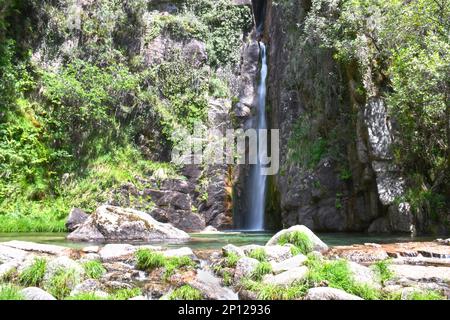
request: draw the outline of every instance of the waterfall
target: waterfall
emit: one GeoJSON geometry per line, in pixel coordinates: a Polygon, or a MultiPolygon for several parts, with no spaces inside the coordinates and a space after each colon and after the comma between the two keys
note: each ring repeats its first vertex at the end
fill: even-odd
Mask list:
{"type": "MultiPolygon", "coordinates": [[[[265,203],[267,184],[267,176],[262,174],[263,170],[263,167],[260,160],[261,151],[259,147],[259,136],[258,138],[258,157],[257,164],[251,165],[248,188],[248,216],[246,229],[254,231],[264,230],[264,223],[265,203]]],[[[261,63],[260,78],[258,88],[258,101],[256,117],[256,129],[267,129],[266,104],[266,82],[268,70],[267,61],[266,47],[264,43],[260,42],[259,44],[261,51],[261,63]]]]}

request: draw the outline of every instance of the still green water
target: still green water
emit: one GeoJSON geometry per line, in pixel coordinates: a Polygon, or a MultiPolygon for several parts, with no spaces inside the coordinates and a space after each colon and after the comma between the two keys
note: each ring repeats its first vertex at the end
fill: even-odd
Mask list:
{"type": "MultiPolygon", "coordinates": [[[[262,245],[266,243],[274,233],[258,232],[226,232],[217,234],[191,234],[192,237],[190,241],[182,243],[155,243],[158,245],[173,247],[188,246],[194,249],[218,249],[229,243],[239,246],[250,244],[258,244],[262,245]]],[[[318,233],[317,235],[326,243],[330,246],[370,243],[389,243],[413,241],[428,241],[435,239],[432,237],[411,237],[403,235],[373,235],[353,233],[318,233]]],[[[30,241],[34,242],[59,245],[76,248],[81,248],[85,246],[92,245],[93,243],[72,242],[65,239],[67,233],[0,233],[0,242],[15,240],[30,241]]]]}

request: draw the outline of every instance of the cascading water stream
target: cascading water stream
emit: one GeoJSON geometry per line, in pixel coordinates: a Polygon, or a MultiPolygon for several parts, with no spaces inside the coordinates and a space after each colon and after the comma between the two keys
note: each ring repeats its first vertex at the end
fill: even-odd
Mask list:
{"type": "MultiPolygon", "coordinates": [[[[249,179],[248,192],[249,197],[248,202],[248,214],[247,225],[245,229],[253,231],[259,231],[264,230],[264,223],[265,203],[267,184],[267,176],[263,174],[263,166],[261,163],[261,149],[259,143],[259,134],[258,136],[258,152],[257,163],[251,166],[249,179]]],[[[259,129],[267,129],[266,104],[266,82],[268,70],[267,63],[266,47],[264,43],[260,42],[261,62],[260,78],[258,88],[258,101],[256,117],[256,128],[259,133],[259,129]]]]}

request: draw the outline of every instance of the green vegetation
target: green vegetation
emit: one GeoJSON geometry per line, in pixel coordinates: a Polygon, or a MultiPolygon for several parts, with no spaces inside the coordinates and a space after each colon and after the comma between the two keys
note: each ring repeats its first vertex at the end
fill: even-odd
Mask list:
{"type": "MultiPolygon", "coordinates": [[[[111,191],[128,182],[139,185],[140,177],[147,177],[163,171],[162,177],[177,176],[177,168],[165,162],[173,142],[173,130],[182,127],[191,128],[197,122],[207,120],[208,97],[232,97],[229,87],[232,67],[238,63],[242,34],[250,29],[252,22],[250,9],[245,6],[235,6],[231,0],[219,0],[185,1],[176,12],[169,14],[155,12],[153,5],[138,0],[126,5],[116,1],[101,0],[88,4],[78,17],[64,11],[59,5],[49,2],[42,4],[34,0],[17,1],[7,0],[0,3],[0,94],[2,98],[0,118],[0,232],[52,232],[65,231],[64,220],[72,206],[90,212],[114,195],[111,191]],[[175,41],[160,63],[149,64],[145,54],[135,54],[132,42],[138,35],[142,36],[146,46],[152,47],[151,41],[160,35],[175,41]],[[176,43],[197,38],[205,43],[208,58],[199,67],[179,51],[176,43]],[[75,29],[77,38],[83,39],[83,45],[68,48],[66,44],[73,40],[75,29]],[[36,55],[39,59],[31,59],[38,40],[46,49],[36,55]],[[29,33],[29,26],[43,19],[47,22],[29,33]],[[79,17],[82,22],[79,28],[67,28],[79,17]],[[220,75],[216,70],[220,68],[225,71],[220,75]]],[[[131,206],[139,205],[143,199],[131,199],[131,206]]]]}
{"type": "Polygon", "coordinates": [[[408,295],[408,300],[446,300],[446,297],[441,294],[440,292],[433,290],[428,290],[426,291],[415,291],[408,295]]]}
{"type": "Polygon", "coordinates": [[[280,245],[291,244],[295,246],[295,248],[293,252],[294,255],[299,253],[306,254],[307,254],[313,251],[314,247],[313,243],[312,242],[309,238],[307,234],[298,231],[294,231],[294,232],[287,233],[281,236],[278,242],[280,245]]]}
{"type": "Polygon", "coordinates": [[[115,300],[127,300],[141,295],[142,293],[141,289],[139,288],[133,288],[131,289],[120,289],[115,291],[110,295],[110,299],[115,300]]]}
{"type": "Polygon", "coordinates": [[[91,301],[100,300],[107,300],[107,298],[98,296],[94,293],[90,292],[85,292],[87,293],[80,293],[76,295],[66,297],[65,300],[93,300],[91,301]]]}
{"type": "Polygon", "coordinates": [[[328,154],[328,144],[326,139],[313,133],[311,126],[311,120],[306,117],[301,117],[294,123],[288,143],[289,153],[289,160],[294,163],[301,165],[307,168],[314,168],[320,161],[323,158],[328,154]]]}
{"type": "Polygon", "coordinates": [[[360,284],[355,281],[347,261],[343,260],[326,261],[319,258],[314,255],[309,255],[306,265],[308,266],[309,270],[307,280],[310,286],[316,286],[325,281],[326,281],[329,287],[340,289],[352,294],[359,296],[367,300],[372,300],[380,298],[380,293],[375,289],[364,284],[360,284]]]}
{"type": "Polygon", "coordinates": [[[296,282],[286,288],[279,286],[269,285],[259,282],[264,274],[271,272],[270,265],[262,265],[266,263],[260,263],[258,269],[250,279],[243,279],[241,285],[246,289],[256,292],[259,299],[269,300],[273,299],[277,300],[294,299],[302,298],[306,293],[308,289],[325,284],[330,287],[344,290],[349,293],[359,296],[367,300],[373,300],[385,298],[380,291],[365,284],[361,284],[356,282],[346,260],[335,260],[327,261],[320,258],[313,254],[309,254],[306,264],[309,270],[305,279],[296,282]]]}
{"type": "Polygon", "coordinates": [[[168,296],[168,300],[200,300],[204,299],[202,294],[199,290],[192,287],[188,285],[184,285],[176,289],[168,296]]]}
{"type": "Polygon", "coordinates": [[[230,286],[233,282],[233,276],[231,272],[227,270],[224,270],[222,275],[223,283],[226,286],[230,286]]]}
{"type": "Polygon", "coordinates": [[[166,257],[161,253],[152,251],[148,249],[140,249],[135,253],[135,257],[137,261],[137,268],[141,270],[150,271],[156,268],[165,268],[164,272],[163,277],[166,280],[170,278],[175,272],[181,268],[190,268],[195,266],[195,262],[191,258],[187,256],[177,257],[166,257]]]}
{"type": "Polygon", "coordinates": [[[106,272],[107,271],[104,267],[101,262],[93,260],[94,261],[89,261],[84,263],[83,266],[84,269],[87,277],[93,279],[98,279],[102,277],[106,272]]]}
{"type": "Polygon", "coordinates": [[[252,273],[250,278],[256,281],[260,281],[263,277],[264,275],[272,273],[272,267],[270,263],[266,261],[262,261],[264,262],[260,262],[252,273]]]}
{"type": "Polygon", "coordinates": [[[225,262],[226,266],[230,268],[234,268],[235,267],[237,263],[240,258],[237,254],[231,252],[230,254],[229,252],[225,258],[225,262]]]}
{"type": "Polygon", "coordinates": [[[389,258],[385,260],[381,260],[376,262],[373,266],[373,267],[377,273],[380,279],[381,283],[385,284],[384,283],[389,280],[394,276],[394,274],[389,268],[390,262],[389,258]]]}
{"type": "MultiPolygon", "coordinates": [[[[382,97],[387,105],[389,116],[395,123],[396,137],[393,151],[396,161],[401,167],[408,180],[409,190],[402,201],[407,201],[412,204],[414,212],[421,212],[429,219],[438,223],[448,223],[445,218],[448,197],[446,196],[450,179],[450,131],[448,125],[450,114],[449,104],[450,90],[450,45],[448,38],[450,27],[450,7],[447,1],[437,1],[419,0],[406,2],[398,0],[341,0],[332,4],[324,0],[314,0],[298,39],[313,46],[304,46],[304,51],[312,55],[332,53],[354,82],[355,110],[360,108],[376,95],[382,97]]],[[[323,93],[316,91],[316,96],[325,99],[323,93]]]]}
{"type": "Polygon", "coordinates": [[[298,299],[302,297],[306,294],[308,287],[303,283],[296,283],[286,288],[280,286],[270,285],[264,284],[257,281],[252,280],[248,279],[243,279],[241,283],[244,288],[248,290],[256,292],[258,299],[263,300],[289,300],[298,299]]]}
{"type": "Polygon", "coordinates": [[[80,280],[75,270],[70,269],[64,270],[66,269],[60,269],[47,281],[44,284],[44,289],[54,296],[56,298],[61,300],[68,296],[73,288],[80,282],[80,280]]]}
{"type": "Polygon", "coordinates": [[[0,284],[0,300],[23,300],[24,298],[22,294],[20,292],[21,288],[11,284],[0,284]]]}
{"type": "Polygon", "coordinates": [[[22,285],[27,287],[32,286],[36,287],[41,284],[45,274],[47,266],[47,260],[43,258],[36,258],[33,263],[33,264],[26,268],[22,271],[19,277],[19,283],[22,285]]]}
{"type": "Polygon", "coordinates": [[[252,250],[248,255],[248,257],[255,259],[261,262],[263,262],[267,260],[267,255],[264,248],[259,248],[252,250]]]}

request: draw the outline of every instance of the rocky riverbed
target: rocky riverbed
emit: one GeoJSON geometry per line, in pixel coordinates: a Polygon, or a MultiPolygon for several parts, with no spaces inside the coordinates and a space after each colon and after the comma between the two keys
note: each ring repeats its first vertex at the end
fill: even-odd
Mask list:
{"type": "Polygon", "coordinates": [[[258,245],[235,246],[231,244],[225,246],[220,250],[191,250],[188,246],[170,250],[157,244],[149,245],[138,245],[115,243],[88,246],[80,249],[21,241],[0,242],[0,298],[41,300],[70,299],[92,300],[97,299],[144,300],[167,299],[194,299],[223,300],[246,299],[339,300],[383,299],[411,300],[416,299],[448,299],[450,295],[450,248],[448,240],[423,243],[368,244],[330,248],[304,226],[295,226],[275,234],[264,246],[258,245]]]}

